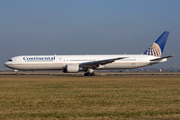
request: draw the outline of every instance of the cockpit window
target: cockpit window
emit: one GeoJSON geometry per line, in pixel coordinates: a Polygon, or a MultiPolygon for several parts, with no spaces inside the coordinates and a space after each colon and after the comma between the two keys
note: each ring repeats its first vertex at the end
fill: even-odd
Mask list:
{"type": "Polygon", "coordinates": [[[12,59],[7,60],[11,62],[12,62],[12,59]]]}

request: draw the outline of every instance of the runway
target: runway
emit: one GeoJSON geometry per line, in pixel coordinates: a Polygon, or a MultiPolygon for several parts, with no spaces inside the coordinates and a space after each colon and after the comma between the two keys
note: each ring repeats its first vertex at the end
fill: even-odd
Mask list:
{"type": "MultiPolygon", "coordinates": [[[[124,72],[112,71],[114,72],[106,71],[95,71],[96,76],[121,76],[136,75],[180,75],[180,72],[124,72]]],[[[18,75],[47,75],[52,76],[50,75],[57,76],[84,76],[84,72],[74,73],[64,73],[61,71],[20,71],[19,70],[18,75]]],[[[0,72],[0,75],[15,75],[15,72],[9,71],[7,72],[0,72]]]]}

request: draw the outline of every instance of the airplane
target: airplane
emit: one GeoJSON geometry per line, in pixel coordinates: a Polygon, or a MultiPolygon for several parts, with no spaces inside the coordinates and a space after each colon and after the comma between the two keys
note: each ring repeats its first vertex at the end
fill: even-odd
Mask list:
{"type": "Polygon", "coordinates": [[[13,57],[7,61],[4,65],[9,68],[14,69],[15,72],[16,70],[16,75],[18,75],[17,72],[19,70],[63,70],[64,73],[70,73],[85,72],[83,76],[95,76],[94,70],[104,69],[108,70],[109,69],[130,69],[142,67],[155,64],[161,63],[167,61],[167,58],[173,57],[173,55],[169,56],[162,57],[163,52],[169,33],[168,31],[164,31],[158,39],[142,54],[137,55],[139,54],[125,55],[127,54],[121,55],[70,55],[25,55],[13,57]]]}

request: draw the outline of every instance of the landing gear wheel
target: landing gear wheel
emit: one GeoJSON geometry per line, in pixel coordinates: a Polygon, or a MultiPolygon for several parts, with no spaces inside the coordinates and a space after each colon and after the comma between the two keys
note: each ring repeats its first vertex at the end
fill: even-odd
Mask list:
{"type": "Polygon", "coordinates": [[[91,76],[95,76],[95,73],[91,73],[91,76]]]}
{"type": "Polygon", "coordinates": [[[14,74],[17,76],[18,76],[18,73],[14,74]]]}
{"type": "Polygon", "coordinates": [[[95,76],[95,73],[84,73],[84,76],[95,76]]]}
{"type": "Polygon", "coordinates": [[[84,73],[84,76],[90,76],[90,73],[84,73]]]}
{"type": "Polygon", "coordinates": [[[86,73],[84,73],[84,76],[88,76],[88,74],[86,73]]]}

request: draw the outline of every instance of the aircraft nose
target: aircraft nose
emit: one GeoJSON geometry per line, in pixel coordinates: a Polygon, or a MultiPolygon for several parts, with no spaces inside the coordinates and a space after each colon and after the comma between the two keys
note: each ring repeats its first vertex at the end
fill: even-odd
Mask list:
{"type": "Polygon", "coordinates": [[[5,61],[4,66],[7,66],[7,62],[6,63],[5,61]]]}
{"type": "Polygon", "coordinates": [[[9,66],[8,62],[5,62],[4,66],[9,67],[9,66]]]}

